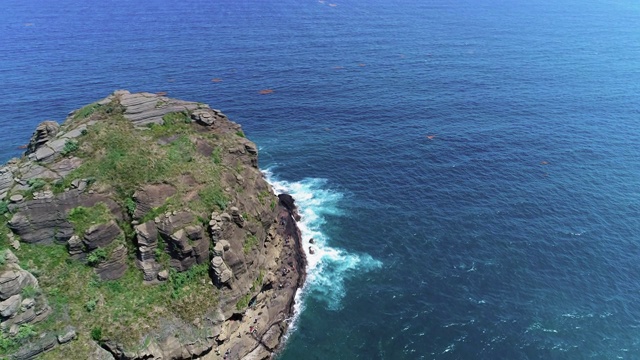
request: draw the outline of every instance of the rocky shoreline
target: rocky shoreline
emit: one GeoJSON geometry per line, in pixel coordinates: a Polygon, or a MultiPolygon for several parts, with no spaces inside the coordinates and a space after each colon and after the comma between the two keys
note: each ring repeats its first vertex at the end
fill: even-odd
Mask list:
{"type": "Polygon", "coordinates": [[[287,194],[278,195],[281,207],[278,215],[279,221],[278,232],[282,237],[282,248],[281,257],[274,277],[266,280],[262,290],[252,301],[244,315],[227,323],[222,337],[230,339],[227,343],[221,343],[210,353],[203,357],[204,360],[225,359],[266,359],[278,352],[283,344],[282,340],[286,334],[290,320],[294,314],[294,301],[296,293],[303,286],[306,276],[306,258],[302,243],[301,234],[296,222],[300,219],[293,197],[287,194]]]}
{"type": "Polygon", "coordinates": [[[268,359],[281,348],[293,314],[296,293],[306,279],[306,262],[294,199],[288,194],[275,195],[258,168],[257,147],[245,137],[240,126],[208,105],[169,98],[161,94],[120,92],[71,113],[62,125],[47,120],[37,127],[22,159],[13,159],[0,169],[0,356],[12,359],[57,359],[76,358],[109,359],[268,359]]]}

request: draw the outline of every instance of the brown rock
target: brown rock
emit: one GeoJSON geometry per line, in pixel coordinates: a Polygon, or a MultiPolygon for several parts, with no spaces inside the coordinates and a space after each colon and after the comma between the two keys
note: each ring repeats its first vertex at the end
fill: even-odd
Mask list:
{"type": "Polygon", "coordinates": [[[119,278],[124,274],[128,267],[126,261],[127,250],[124,245],[120,245],[114,249],[108,259],[97,266],[95,270],[102,280],[114,280],[119,278]]]}
{"type": "Polygon", "coordinates": [[[135,192],[133,198],[136,204],[136,208],[133,217],[136,219],[141,219],[147,213],[154,208],[161,206],[165,203],[166,199],[172,196],[176,193],[176,189],[172,186],[167,184],[151,184],[143,187],[142,189],[135,192]]]}
{"type": "Polygon", "coordinates": [[[115,222],[112,220],[107,223],[103,224],[99,224],[91,226],[84,234],[83,242],[85,246],[88,251],[92,251],[100,247],[105,247],[112,243],[116,238],[123,235],[122,231],[115,222]]]}
{"type": "Polygon", "coordinates": [[[35,152],[45,143],[56,136],[59,130],[59,126],[57,122],[53,121],[44,121],[38,125],[31,138],[27,147],[25,154],[27,155],[35,152]]]}

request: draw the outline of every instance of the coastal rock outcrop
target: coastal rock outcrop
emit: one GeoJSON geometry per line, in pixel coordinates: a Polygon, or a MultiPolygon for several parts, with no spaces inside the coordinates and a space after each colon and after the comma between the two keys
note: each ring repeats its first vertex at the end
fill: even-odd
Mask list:
{"type": "Polygon", "coordinates": [[[134,359],[219,359],[218,352],[227,353],[230,358],[268,359],[278,348],[293,310],[295,292],[304,283],[306,262],[296,221],[299,217],[292,197],[285,195],[276,196],[258,168],[258,147],[245,137],[241,127],[222,113],[204,104],[169,98],[163,95],[119,90],[105,98],[70,113],[62,124],[47,120],[37,127],[22,158],[12,160],[0,169],[0,335],[7,341],[0,354],[13,359],[28,359],[48,350],[58,358],[134,359]],[[43,293],[52,294],[56,306],[50,307],[43,293]],[[44,326],[41,320],[54,317],[44,326]]]}

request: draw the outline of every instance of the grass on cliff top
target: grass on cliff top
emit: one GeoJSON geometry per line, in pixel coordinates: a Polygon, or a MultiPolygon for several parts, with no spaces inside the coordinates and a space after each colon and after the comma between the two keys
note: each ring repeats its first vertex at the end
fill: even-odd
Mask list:
{"type": "Polygon", "coordinates": [[[73,226],[75,234],[81,236],[93,225],[105,223],[114,218],[104,203],[99,203],[94,206],[89,208],[80,206],[72,209],[69,213],[67,218],[73,226]]]}
{"type": "Polygon", "coordinates": [[[137,129],[120,113],[102,114],[98,112],[93,114],[93,118],[101,116],[101,120],[89,128],[85,136],[79,139],[80,143],[75,155],[88,160],[65,179],[63,186],[78,178],[88,178],[95,179],[97,185],[108,184],[115,189],[121,203],[125,202],[139,188],[144,184],[165,182],[174,185],[179,192],[173,198],[168,210],[187,208],[205,214],[215,209],[222,209],[226,207],[227,199],[220,185],[221,181],[222,165],[216,163],[196,151],[195,141],[196,137],[210,142],[213,148],[221,144],[213,138],[197,134],[190,122],[189,115],[185,113],[173,113],[165,115],[165,124],[159,125],[155,124],[146,129],[137,129]],[[184,176],[188,176],[194,180],[185,184],[184,176]]]}

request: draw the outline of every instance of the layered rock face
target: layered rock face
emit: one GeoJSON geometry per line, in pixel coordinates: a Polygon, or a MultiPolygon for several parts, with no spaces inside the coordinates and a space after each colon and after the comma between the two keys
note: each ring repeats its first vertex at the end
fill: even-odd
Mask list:
{"type": "Polygon", "coordinates": [[[29,358],[49,349],[52,358],[63,358],[73,354],[90,358],[143,359],[218,359],[223,352],[230,358],[267,359],[278,348],[292,312],[295,293],[303,282],[305,265],[293,200],[288,196],[277,197],[258,169],[257,146],[245,138],[240,126],[209,106],[148,93],[133,94],[122,90],[71,114],[62,126],[48,120],[37,127],[22,159],[14,159],[0,169],[0,246],[14,248],[15,254],[6,249],[0,273],[0,296],[1,336],[9,342],[0,351],[12,358],[29,358]],[[17,334],[20,325],[33,323],[32,334],[23,338],[17,334]],[[35,276],[19,266],[17,256],[33,267],[35,276]],[[50,308],[45,298],[48,293],[55,297],[57,306],[50,308]],[[51,315],[55,320],[41,326],[37,323],[51,315]]]}

